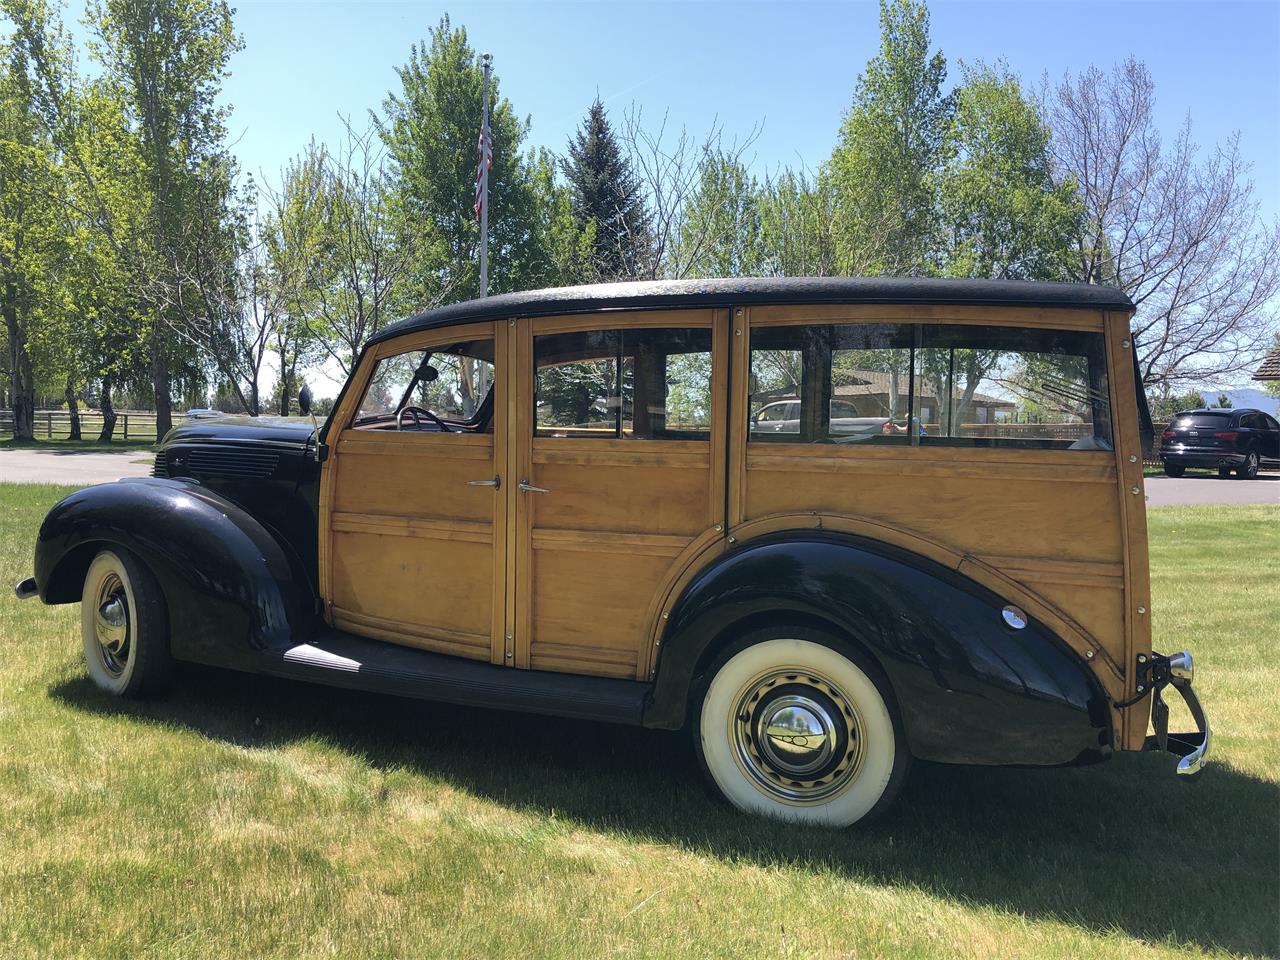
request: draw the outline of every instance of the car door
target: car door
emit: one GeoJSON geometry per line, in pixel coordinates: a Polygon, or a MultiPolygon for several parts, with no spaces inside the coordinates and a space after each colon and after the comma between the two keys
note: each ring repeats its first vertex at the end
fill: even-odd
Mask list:
{"type": "Polygon", "coordinates": [[[504,629],[506,552],[506,398],[503,378],[506,324],[480,323],[415,334],[378,344],[365,355],[335,415],[322,481],[320,566],[327,617],[334,626],[354,633],[447,654],[501,663],[507,660],[504,629]]]}
{"type": "Polygon", "coordinates": [[[1260,413],[1256,415],[1263,436],[1262,449],[1264,457],[1273,462],[1280,461],[1280,424],[1269,415],[1260,413]]]}
{"type": "Polygon", "coordinates": [[[566,318],[539,318],[521,324],[517,347],[512,446],[513,482],[508,493],[514,524],[512,622],[517,667],[648,680],[653,666],[653,642],[665,599],[695,557],[723,542],[727,312],[706,310],[566,318]]]}

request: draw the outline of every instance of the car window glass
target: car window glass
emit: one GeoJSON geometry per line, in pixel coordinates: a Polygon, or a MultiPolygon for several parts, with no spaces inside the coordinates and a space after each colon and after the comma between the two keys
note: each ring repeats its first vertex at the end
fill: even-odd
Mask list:
{"type": "Polygon", "coordinates": [[[908,410],[910,399],[912,326],[899,324],[846,324],[842,325],[756,327],[751,334],[750,439],[760,441],[851,443],[909,443],[908,410]],[[775,412],[785,406],[790,415],[782,420],[775,412]]]}
{"type": "Polygon", "coordinates": [[[380,359],[352,424],[359,428],[396,428],[396,415],[400,414],[400,429],[440,432],[439,425],[423,411],[430,411],[442,420],[455,424],[477,426],[494,382],[493,341],[480,340],[410,351],[380,359]]]}
{"type": "Polygon", "coordinates": [[[1205,412],[1207,413],[1183,414],[1176,416],[1172,424],[1174,429],[1188,429],[1201,428],[1213,430],[1226,429],[1232,416],[1228,413],[1205,412]]]}
{"type": "Polygon", "coordinates": [[[711,333],[709,329],[656,328],[652,329],[588,331],[535,337],[535,435],[541,437],[580,437],[614,439],[669,439],[706,440],[709,436],[711,412],[711,333]]]}
{"type": "Polygon", "coordinates": [[[1084,450],[1111,449],[1110,412],[1102,335],[1084,332],[958,325],[954,326],[922,326],[917,363],[917,400],[921,411],[922,445],[1027,446],[1084,450]]]}
{"type": "Polygon", "coordinates": [[[751,441],[998,446],[1025,446],[1082,450],[1111,450],[1110,410],[1103,337],[1096,333],[972,325],[865,324],[763,326],[751,329],[750,436],[751,441]],[[785,419],[777,411],[794,408],[785,419]]]}

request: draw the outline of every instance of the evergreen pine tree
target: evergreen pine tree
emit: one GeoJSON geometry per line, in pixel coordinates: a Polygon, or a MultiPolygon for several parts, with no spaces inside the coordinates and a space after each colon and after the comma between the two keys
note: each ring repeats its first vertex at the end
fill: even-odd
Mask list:
{"type": "Polygon", "coordinates": [[[603,104],[597,99],[592,105],[578,133],[568,146],[569,156],[562,160],[562,168],[571,189],[573,213],[581,229],[590,221],[595,223],[594,269],[598,279],[609,280],[634,278],[645,260],[649,241],[649,221],[640,185],[610,126],[603,104]]]}

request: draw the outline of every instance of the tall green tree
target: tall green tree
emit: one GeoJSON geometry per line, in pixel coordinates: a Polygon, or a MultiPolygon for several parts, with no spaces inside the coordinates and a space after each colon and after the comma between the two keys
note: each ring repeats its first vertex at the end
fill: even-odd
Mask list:
{"type": "Polygon", "coordinates": [[[684,277],[729,277],[754,275],[760,272],[763,256],[759,186],[738,156],[718,149],[707,149],[701,157],[695,194],[688,205],[680,226],[676,260],[685,265],[684,277]]]}
{"type": "MultiPolygon", "coordinates": [[[[390,198],[399,216],[422,226],[424,234],[415,246],[407,293],[414,307],[477,296],[479,227],[473,207],[477,165],[477,144],[483,116],[483,71],[463,28],[455,28],[446,16],[433,31],[426,45],[413,47],[408,63],[397,70],[401,87],[384,100],[383,138],[391,158],[390,198]]],[[[490,83],[493,165],[489,175],[489,257],[491,294],[540,286],[556,275],[558,268],[553,251],[544,243],[549,235],[538,218],[549,209],[536,196],[538,157],[520,152],[529,128],[529,119],[518,119],[510,102],[502,96],[500,78],[492,73],[490,83]]]]}
{"type": "Polygon", "coordinates": [[[568,145],[568,156],[561,161],[561,167],[570,186],[573,213],[581,230],[594,223],[594,244],[591,267],[592,277],[602,280],[632,279],[637,277],[649,257],[650,227],[641,186],[610,124],[603,103],[597,98],[592,104],[580,128],[568,145]]]}
{"type": "Polygon", "coordinates": [[[810,179],[803,171],[796,173],[788,169],[765,182],[759,194],[761,233],[761,273],[780,276],[831,276],[836,270],[834,232],[834,197],[827,178],[810,179]]]}
{"type": "Polygon", "coordinates": [[[62,295],[59,279],[68,248],[56,197],[62,193],[61,174],[55,150],[36,113],[27,55],[20,45],[9,44],[0,49],[4,67],[0,75],[0,314],[3,318],[8,377],[16,438],[32,438],[36,387],[36,361],[32,354],[38,329],[58,311],[62,295]]]}
{"type": "Polygon", "coordinates": [[[964,80],[954,94],[955,109],[948,130],[948,155],[940,176],[941,272],[951,276],[1004,279],[1067,280],[1082,213],[1073,179],[1054,182],[1050,132],[1035,103],[1024,95],[1019,80],[1005,65],[979,65],[964,69],[964,80]]]}
{"type": "Polygon", "coordinates": [[[911,275],[933,273],[938,225],[938,186],[936,174],[942,163],[953,104],[943,91],[947,71],[943,54],[930,51],[929,14],[925,4],[916,0],[880,0],[881,48],[858,79],[851,107],[842,124],[838,141],[824,172],[834,196],[836,272],[911,275]]]}
{"type": "Polygon", "coordinates": [[[158,432],[162,434],[171,426],[171,372],[191,343],[213,348],[224,339],[227,322],[226,292],[236,257],[233,190],[234,164],[226,144],[226,109],[217,102],[230,56],[243,46],[233,27],[230,5],[222,0],[93,0],[87,11],[94,35],[89,47],[117,92],[138,142],[151,204],[147,226],[155,258],[149,272],[152,322],[149,343],[158,432]]]}

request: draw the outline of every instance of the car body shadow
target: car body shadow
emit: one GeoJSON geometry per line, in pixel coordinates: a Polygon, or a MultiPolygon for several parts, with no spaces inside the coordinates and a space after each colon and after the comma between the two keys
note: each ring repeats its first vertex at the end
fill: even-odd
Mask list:
{"type": "Polygon", "coordinates": [[[878,821],[841,832],[746,817],[727,807],[704,787],[687,735],[402,700],[202,668],[183,668],[173,694],[153,701],[122,701],[106,696],[82,678],[53,686],[50,696],[78,710],[147,719],[237,746],[269,748],[320,738],[376,769],[412,769],[513,809],[570,820],[590,829],[639,836],[723,860],[798,867],[867,883],[911,886],[935,896],[1104,933],[1118,931],[1140,940],[1275,955],[1274,908],[1280,893],[1280,826],[1275,815],[1277,787],[1218,762],[1191,784],[1173,774],[1174,759],[1166,755],[1122,755],[1103,765],[1068,769],[996,769],[917,764],[898,802],[878,821]]]}

